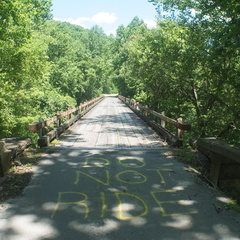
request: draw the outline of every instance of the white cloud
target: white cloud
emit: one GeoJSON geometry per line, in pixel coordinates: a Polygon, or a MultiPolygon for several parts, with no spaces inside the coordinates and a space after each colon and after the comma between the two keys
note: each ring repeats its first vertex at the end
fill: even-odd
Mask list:
{"type": "Polygon", "coordinates": [[[96,24],[112,24],[116,22],[118,18],[117,17],[115,13],[104,12],[100,12],[95,15],[91,17],[80,17],[75,19],[71,18],[59,19],[55,18],[53,19],[59,21],[68,22],[74,24],[79,25],[85,28],[87,28],[91,26],[89,25],[96,24]]]}
{"type": "Polygon", "coordinates": [[[152,20],[144,19],[144,21],[148,28],[155,28],[157,26],[157,22],[154,20],[152,20]]]}
{"type": "Polygon", "coordinates": [[[107,32],[106,34],[109,35],[113,34],[114,35],[118,34],[117,33],[117,29],[112,29],[112,30],[107,32]]]}
{"type": "Polygon", "coordinates": [[[84,23],[89,22],[90,22],[90,18],[84,17],[78,17],[80,18],[72,19],[74,18],[70,18],[60,19],[54,18],[54,20],[66,22],[70,22],[68,23],[79,25],[85,28],[89,27],[84,23]]]}
{"type": "Polygon", "coordinates": [[[95,15],[91,18],[91,21],[97,24],[105,23],[108,24],[112,24],[116,22],[117,18],[116,14],[115,13],[101,12],[95,15]]]}

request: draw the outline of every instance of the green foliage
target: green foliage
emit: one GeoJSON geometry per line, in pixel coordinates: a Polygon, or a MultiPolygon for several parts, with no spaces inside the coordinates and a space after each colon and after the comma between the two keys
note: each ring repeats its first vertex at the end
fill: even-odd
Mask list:
{"type": "MultiPolygon", "coordinates": [[[[240,145],[239,101],[235,100],[239,98],[239,73],[240,68],[239,47],[239,37],[234,31],[236,18],[240,14],[235,12],[235,17],[231,14],[230,5],[217,0],[210,3],[206,1],[193,1],[189,0],[183,1],[169,0],[165,1],[153,1],[161,14],[168,10],[174,14],[169,13],[164,21],[159,21],[156,29],[149,30],[140,24],[134,25],[134,35],[129,35],[131,23],[126,29],[122,26],[118,29],[116,39],[116,60],[114,60],[115,72],[114,80],[122,94],[146,103],[152,108],[158,111],[165,111],[168,116],[173,118],[184,117],[184,122],[192,125],[192,132],[186,137],[216,137],[236,145],[240,145]]],[[[232,2],[234,6],[239,6],[236,2],[232,2]]]]}
{"type": "Polygon", "coordinates": [[[59,90],[60,94],[66,94],[77,100],[77,104],[91,98],[98,96],[102,93],[104,84],[107,81],[111,66],[110,61],[109,46],[111,42],[109,38],[105,35],[101,29],[97,26],[89,30],[86,30],[81,27],[72,25],[68,23],[64,23],[53,21],[48,21],[43,27],[41,31],[48,39],[48,46],[47,55],[51,64],[50,77],[50,82],[53,87],[59,90]]]}
{"type": "Polygon", "coordinates": [[[48,118],[56,114],[56,111],[64,111],[69,107],[73,107],[81,102],[99,96],[104,91],[106,94],[114,88],[109,76],[111,71],[111,60],[109,52],[112,39],[107,37],[99,27],[97,26],[90,30],[85,30],[84,28],[67,23],[63,23],[51,20],[51,15],[50,10],[51,4],[51,0],[5,0],[0,2],[0,106],[0,137],[15,136],[27,136],[31,135],[35,138],[34,134],[28,132],[28,123],[37,122],[39,117],[48,118]]]}
{"type": "Polygon", "coordinates": [[[119,93],[127,97],[133,98],[160,112],[165,111],[168,116],[173,118],[184,117],[184,122],[192,125],[192,132],[185,135],[187,137],[217,137],[235,145],[240,145],[240,120],[239,86],[240,66],[238,25],[239,27],[239,3],[234,0],[229,1],[215,0],[211,1],[175,0],[150,0],[156,7],[160,14],[157,28],[150,29],[136,16],[128,26],[119,26],[116,36],[106,36],[101,28],[97,26],[87,30],[79,26],[52,20],[50,10],[52,0],[2,0],[0,6],[0,137],[29,134],[26,126],[40,117],[46,118],[55,115],[56,111],[64,111],[68,108],[104,93],[119,93]]]}

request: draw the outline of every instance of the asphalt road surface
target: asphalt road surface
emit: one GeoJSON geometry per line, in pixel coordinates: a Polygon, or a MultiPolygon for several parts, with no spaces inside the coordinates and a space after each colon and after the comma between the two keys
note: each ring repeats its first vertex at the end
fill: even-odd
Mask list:
{"type": "Polygon", "coordinates": [[[77,239],[118,240],[122,239],[163,240],[187,239],[196,240],[235,240],[240,239],[240,214],[233,211],[225,209],[226,198],[193,175],[187,171],[187,167],[168,155],[169,148],[141,150],[99,149],[91,150],[75,149],[61,150],[52,147],[41,159],[30,185],[26,188],[24,196],[0,204],[0,240],[35,240],[46,239],[73,240],[77,239]]]}

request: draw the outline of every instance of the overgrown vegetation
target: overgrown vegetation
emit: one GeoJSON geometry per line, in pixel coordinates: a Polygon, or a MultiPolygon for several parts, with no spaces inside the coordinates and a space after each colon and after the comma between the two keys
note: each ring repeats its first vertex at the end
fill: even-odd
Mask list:
{"type": "Polygon", "coordinates": [[[158,0],[148,0],[154,3],[159,13],[158,27],[150,30],[146,28],[142,22],[136,19],[125,29],[119,28],[116,41],[120,43],[117,52],[115,61],[118,65],[118,74],[115,78],[120,92],[124,95],[146,103],[157,111],[165,111],[167,115],[173,118],[183,117],[185,122],[192,124],[192,133],[186,137],[215,137],[240,146],[240,105],[239,98],[240,86],[239,81],[240,65],[239,48],[240,44],[238,31],[240,20],[240,4],[236,1],[227,1],[216,0],[212,1],[190,0],[182,1],[168,0],[164,1],[158,0]]]}
{"type": "Polygon", "coordinates": [[[20,196],[25,188],[29,183],[33,174],[33,167],[38,164],[38,159],[42,154],[43,153],[42,149],[26,149],[25,151],[20,154],[17,158],[15,158],[9,171],[2,179],[1,177],[0,188],[0,201],[3,201],[20,196]]]}
{"type": "Polygon", "coordinates": [[[58,22],[51,19],[51,0],[2,0],[0,6],[0,138],[10,136],[35,136],[27,131],[27,124],[37,121],[39,117],[47,118],[54,115],[56,111],[63,111],[80,103],[104,93],[114,93],[118,92],[123,95],[145,103],[157,111],[165,111],[167,116],[177,119],[182,116],[185,123],[192,124],[192,132],[185,135],[186,138],[211,136],[216,137],[236,146],[240,146],[240,110],[239,94],[240,90],[239,77],[240,68],[239,45],[240,4],[234,0],[227,1],[217,0],[210,1],[194,0],[168,0],[164,1],[156,0],[148,0],[156,6],[159,20],[156,28],[148,29],[144,22],[136,17],[128,26],[119,26],[116,36],[106,36],[101,28],[96,26],[89,30],[67,23],[58,22]]]}
{"type": "Polygon", "coordinates": [[[63,23],[52,20],[50,12],[51,0],[5,0],[0,2],[0,120],[0,138],[11,136],[29,136],[34,138],[33,134],[28,132],[28,124],[37,121],[39,117],[46,118],[56,114],[56,111],[65,111],[69,107],[74,107],[75,105],[98,96],[104,92],[109,93],[116,90],[109,80],[108,76],[111,69],[110,58],[110,45],[113,40],[105,35],[102,30],[97,26],[87,30],[79,26],[75,26],[67,23],[63,23]]]}

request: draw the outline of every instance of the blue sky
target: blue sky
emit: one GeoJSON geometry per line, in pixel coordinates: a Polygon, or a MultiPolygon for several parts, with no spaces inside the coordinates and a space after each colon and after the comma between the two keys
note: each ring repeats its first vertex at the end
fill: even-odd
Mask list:
{"type": "Polygon", "coordinates": [[[96,24],[103,28],[106,34],[115,33],[116,29],[122,24],[126,26],[130,23],[135,16],[137,16],[145,21],[149,27],[154,27],[156,23],[155,21],[156,17],[156,11],[153,5],[146,0],[52,0],[53,4],[52,13],[55,20],[65,21],[82,26],[86,28],[90,28],[96,24]]]}

